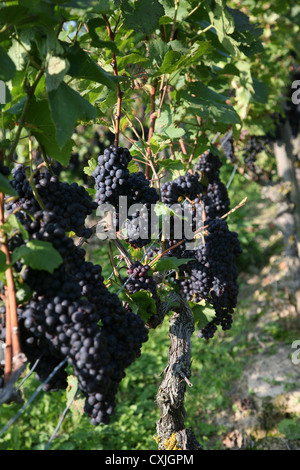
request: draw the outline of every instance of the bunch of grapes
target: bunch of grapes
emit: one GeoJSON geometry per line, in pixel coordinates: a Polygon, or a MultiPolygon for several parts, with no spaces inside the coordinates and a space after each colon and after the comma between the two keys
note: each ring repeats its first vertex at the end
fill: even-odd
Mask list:
{"type": "Polygon", "coordinates": [[[194,169],[194,172],[199,175],[200,173],[200,181],[205,180],[209,182],[215,181],[219,176],[220,169],[222,165],[220,158],[211,151],[206,151],[200,156],[196,165],[194,169]]]}
{"type": "Polygon", "coordinates": [[[92,175],[95,179],[96,197],[96,201],[100,204],[111,204],[116,207],[118,207],[119,201],[119,196],[127,196],[129,189],[128,183],[129,175],[128,165],[132,158],[131,154],[127,148],[117,147],[111,144],[98,158],[98,164],[92,175]]]}
{"type": "Polygon", "coordinates": [[[216,317],[201,331],[199,335],[207,339],[211,337],[213,330],[214,332],[219,324],[223,330],[229,329],[232,322],[232,315],[237,302],[238,291],[236,259],[241,253],[241,249],[236,232],[230,232],[226,220],[217,219],[207,220],[208,232],[205,238],[205,255],[209,265],[210,279],[210,289],[209,296],[204,298],[210,302],[214,308],[216,317]]]}
{"type": "Polygon", "coordinates": [[[235,153],[234,140],[233,142],[232,132],[231,132],[227,134],[222,138],[220,143],[223,151],[227,159],[232,163],[234,163],[236,159],[235,153]]]}
{"type": "Polygon", "coordinates": [[[73,231],[79,236],[83,236],[87,238],[91,235],[91,231],[85,227],[85,223],[87,216],[91,215],[97,206],[83,186],[79,186],[76,182],[69,184],[65,182],[61,182],[57,176],[52,174],[47,170],[43,171],[37,170],[32,176],[32,187],[26,175],[26,169],[24,165],[20,165],[12,170],[12,174],[13,178],[10,182],[13,188],[15,189],[19,196],[18,200],[6,204],[6,210],[10,213],[21,208],[22,211],[17,212],[17,217],[19,217],[26,230],[35,232],[43,215],[41,207],[33,191],[33,187],[36,190],[44,207],[44,212],[48,213],[50,217],[55,217],[59,226],[66,231],[73,231]],[[34,220],[27,215],[26,211],[32,215],[34,220]]]}
{"type": "Polygon", "coordinates": [[[216,218],[225,215],[229,210],[230,202],[227,189],[223,182],[217,177],[215,180],[208,184],[207,188],[206,193],[203,197],[203,200],[205,212],[207,218],[216,218]]]}
{"type": "Polygon", "coordinates": [[[168,237],[165,233],[165,250],[170,249],[169,255],[177,257],[187,257],[187,243],[193,241],[195,231],[201,226],[202,222],[203,205],[202,204],[203,186],[199,180],[198,175],[190,173],[185,174],[169,182],[165,182],[161,187],[161,198],[162,202],[173,210],[175,214],[169,218],[168,237]]]}
{"type": "Polygon", "coordinates": [[[175,179],[169,182],[165,182],[161,187],[161,199],[163,203],[170,206],[179,202],[183,199],[194,200],[197,196],[203,192],[203,188],[196,174],[186,173],[186,174],[175,179]]]}
{"type": "Polygon", "coordinates": [[[115,210],[116,219],[114,222],[117,231],[125,230],[127,242],[138,249],[148,244],[151,240],[151,206],[158,202],[159,197],[155,188],[150,187],[150,183],[142,172],[129,173],[128,164],[133,159],[128,149],[111,145],[98,157],[98,164],[92,175],[95,179],[96,197],[96,201],[99,205],[104,204],[111,204],[115,210]],[[120,222],[119,218],[120,212],[120,197],[126,197],[126,200],[128,212],[126,220],[120,222]]]}
{"type": "Polygon", "coordinates": [[[129,293],[133,294],[143,290],[151,293],[151,295],[157,304],[159,303],[159,298],[157,292],[157,285],[153,277],[149,273],[150,266],[146,264],[144,265],[139,261],[135,261],[130,267],[127,271],[129,277],[122,280],[126,283],[126,288],[129,293]]]}
{"type": "Polygon", "coordinates": [[[245,165],[247,170],[256,175],[259,171],[256,164],[257,156],[259,154],[264,150],[268,155],[272,155],[271,147],[275,138],[271,134],[267,133],[266,135],[262,136],[256,136],[254,135],[249,137],[246,141],[242,150],[245,165]]]}
{"type": "Polygon", "coordinates": [[[179,240],[171,237],[165,241],[165,256],[174,256],[178,258],[188,258],[189,260],[180,266],[177,278],[171,274],[168,278],[176,283],[182,296],[191,302],[197,303],[204,300],[212,306],[215,312],[215,317],[198,335],[208,340],[214,335],[219,324],[224,330],[230,328],[232,321],[232,314],[236,305],[238,293],[236,259],[242,251],[236,233],[229,230],[228,225],[224,217],[229,210],[230,202],[227,189],[220,177],[220,170],[222,163],[219,157],[208,150],[199,159],[194,171],[193,178],[189,177],[189,181],[194,183],[189,188],[180,186],[185,179],[181,177],[162,186],[162,201],[169,205],[173,204],[180,198],[186,197],[193,211],[198,206],[204,207],[204,218],[197,227],[192,217],[192,227],[202,233],[202,240],[192,249],[187,243],[189,239],[185,238],[183,243],[178,244],[179,240]]]}
{"type": "MultiPolygon", "coordinates": [[[[9,212],[18,208],[17,216],[28,232],[29,239],[36,239],[51,242],[60,254],[63,260],[62,264],[51,273],[22,266],[22,279],[32,290],[32,298],[18,309],[18,316],[22,349],[31,364],[37,361],[36,372],[40,380],[44,381],[56,366],[66,359],[66,365],[71,364],[78,381],[79,387],[85,398],[85,412],[90,415],[92,424],[108,423],[116,403],[115,398],[119,384],[125,374],[125,370],[140,354],[142,343],[148,339],[148,331],[140,317],[124,307],[118,297],[110,292],[104,284],[101,266],[86,261],[85,251],[77,246],[67,232],[72,231],[80,236],[86,232],[85,219],[97,205],[91,199],[85,189],[73,184],[61,183],[56,176],[50,175],[47,171],[35,173],[33,180],[34,188],[38,193],[44,207],[40,207],[27,178],[25,169],[22,165],[14,171],[11,183],[20,196],[17,200],[6,205],[9,212]],[[72,204],[72,211],[67,209],[72,204]]],[[[67,374],[65,369],[61,368],[46,386],[46,390],[56,390],[67,386],[67,374]]],[[[27,241],[19,237],[14,240],[14,246],[20,246],[27,241]]]]}
{"type": "Polygon", "coordinates": [[[208,151],[200,156],[197,164],[194,169],[195,172],[198,176],[204,187],[203,198],[204,211],[207,217],[214,218],[224,216],[229,210],[230,202],[227,189],[220,177],[220,170],[222,163],[219,157],[208,151]]]}

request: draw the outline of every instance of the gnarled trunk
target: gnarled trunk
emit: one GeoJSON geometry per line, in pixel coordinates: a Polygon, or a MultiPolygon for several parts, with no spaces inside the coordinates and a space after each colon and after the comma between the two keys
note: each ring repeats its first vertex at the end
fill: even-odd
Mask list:
{"type": "Polygon", "coordinates": [[[185,414],[184,400],[187,385],[192,386],[190,381],[191,371],[191,339],[194,329],[194,321],[192,313],[187,302],[178,295],[172,294],[172,301],[177,301],[178,306],[169,308],[173,311],[170,320],[169,336],[170,338],[169,357],[168,364],[164,371],[164,378],[159,388],[156,398],[156,402],[160,410],[160,418],[157,424],[157,441],[160,450],[200,450],[201,448],[194,435],[191,429],[185,429],[185,414]]]}

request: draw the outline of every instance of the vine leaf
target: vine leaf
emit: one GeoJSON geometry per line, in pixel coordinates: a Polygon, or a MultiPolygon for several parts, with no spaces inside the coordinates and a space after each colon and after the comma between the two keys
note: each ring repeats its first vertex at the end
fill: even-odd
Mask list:
{"type": "Polygon", "coordinates": [[[44,147],[48,156],[60,162],[63,166],[67,166],[69,162],[74,142],[72,139],[67,139],[64,145],[60,148],[56,140],[56,129],[50,115],[48,99],[38,100],[39,101],[33,100],[30,104],[26,116],[26,126],[30,131],[32,135],[36,138],[40,145],[44,147]]]}
{"type": "Polygon", "coordinates": [[[1,66],[0,75],[0,79],[6,81],[11,80],[14,76],[16,72],[16,68],[14,63],[9,56],[2,46],[0,46],[0,60],[1,66]]]}
{"type": "Polygon", "coordinates": [[[13,251],[11,260],[13,265],[17,261],[21,259],[25,264],[35,270],[43,270],[47,271],[51,273],[63,262],[62,258],[58,251],[54,248],[50,242],[43,241],[39,240],[31,240],[25,245],[17,248],[13,251]]]}
{"type": "Polygon", "coordinates": [[[104,85],[108,88],[112,90],[116,90],[117,84],[118,79],[113,75],[101,68],[77,43],[71,47],[68,45],[64,45],[66,56],[70,66],[68,73],[71,77],[76,78],[88,80],[94,82],[100,83],[104,85]]]}
{"type": "Polygon", "coordinates": [[[151,316],[156,314],[156,304],[150,293],[146,291],[140,291],[138,292],[130,295],[133,301],[132,304],[129,300],[129,302],[133,311],[137,314],[141,316],[146,323],[147,321],[151,316]]]}
{"type": "Polygon", "coordinates": [[[178,271],[180,266],[188,262],[193,260],[193,258],[185,258],[179,259],[175,257],[168,257],[170,258],[163,259],[158,261],[155,265],[153,269],[158,272],[163,273],[170,270],[174,270],[178,271]]]}
{"type": "Polygon", "coordinates": [[[96,109],[85,99],[78,93],[66,84],[63,81],[55,90],[51,90],[48,94],[51,116],[56,129],[56,141],[60,149],[65,145],[71,137],[79,120],[87,121],[95,119],[96,115],[96,109]]]}
{"type": "Polygon", "coordinates": [[[129,4],[128,0],[124,0],[121,6],[124,19],[124,23],[127,28],[147,34],[151,34],[156,28],[159,24],[160,17],[164,15],[164,9],[162,5],[156,0],[140,0],[132,6],[129,4]]]}
{"type": "Polygon", "coordinates": [[[8,180],[4,175],[0,174],[0,192],[13,196],[17,196],[17,194],[16,192],[10,184],[8,180]]]}

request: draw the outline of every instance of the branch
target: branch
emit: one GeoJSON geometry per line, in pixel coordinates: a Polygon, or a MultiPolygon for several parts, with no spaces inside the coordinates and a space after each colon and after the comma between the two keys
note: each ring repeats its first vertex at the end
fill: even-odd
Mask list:
{"type": "MultiPolygon", "coordinates": [[[[154,132],[157,115],[155,111],[155,98],[157,85],[157,81],[156,79],[150,91],[150,122],[148,138],[148,152],[150,163],[151,161],[151,147],[150,143],[154,132]]],[[[150,167],[146,165],[145,174],[146,178],[149,179],[150,175],[150,167]]]]}
{"type": "Polygon", "coordinates": [[[173,311],[170,322],[169,338],[170,336],[169,359],[168,364],[164,372],[165,376],[159,388],[156,398],[156,402],[160,410],[160,417],[157,426],[158,441],[160,450],[200,450],[201,446],[197,441],[191,430],[185,428],[185,419],[186,415],[184,405],[184,399],[187,385],[191,387],[192,385],[189,379],[191,374],[190,366],[191,362],[191,337],[194,330],[194,319],[188,303],[178,294],[172,293],[169,297],[170,300],[169,309],[173,311]]]}
{"type": "MultiPolygon", "coordinates": [[[[1,251],[6,255],[6,263],[9,267],[5,270],[6,282],[5,296],[6,318],[6,340],[5,363],[5,380],[6,382],[11,376],[13,368],[15,371],[22,367],[26,359],[21,350],[17,314],[17,306],[16,293],[11,264],[11,260],[9,250],[7,244],[7,237],[5,232],[1,229],[1,251]]],[[[0,192],[0,225],[4,225],[4,194],[0,192]]]]}
{"type": "MultiPolygon", "coordinates": [[[[117,84],[117,110],[115,116],[115,141],[114,143],[117,148],[119,144],[120,121],[121,117],[122,94],[122,93],[119,82],[117,84]]],[[[103,15],[103,19],[105,20],[106,24],[106,26],[109,38],[113,43],[115,38],[116,32],[116,27],[113,32],[112,30],[109,21],[108,17],[105,15],[103,15]]],[[[114,51],[112,51],[112,65],[114,76],[118,77],[118,73],[116,56],[114,51]]],[[[116,26],[117,26],[118,22],[117,21],[116,26]]]]}
{"type": "Polygon", "coordinates": [[[16,133],[15,138],[10,149],[9,153],[7,157],[11,161],[14,153],[18,144],[22,130],[25,124],[25,120],[27,111],[31,100],[34,94],[36,88],[43,74],[43,70],[39,70],[33,84],[29,89],[27,93],[27,99],[22,111],[22,113],[18,124],[18,128],[16,133]]]}

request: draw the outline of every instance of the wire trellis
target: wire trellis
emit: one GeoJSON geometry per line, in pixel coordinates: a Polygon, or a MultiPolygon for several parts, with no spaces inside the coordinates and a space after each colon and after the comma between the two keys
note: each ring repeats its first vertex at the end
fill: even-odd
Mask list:
{"type": "Polygon", "coordinates": [[[65,357],[63,361],[62,361],[54,368],[52,372],[40,385],[28,400],[20,409],[8,422],[0,431],[0,437],[13,425],[26,409],[27,409],[37,396],[42,390],[44,386],[45,385],[51,380],[59,369],[64,366],[67,361],[68,357],[65,357]]]}

